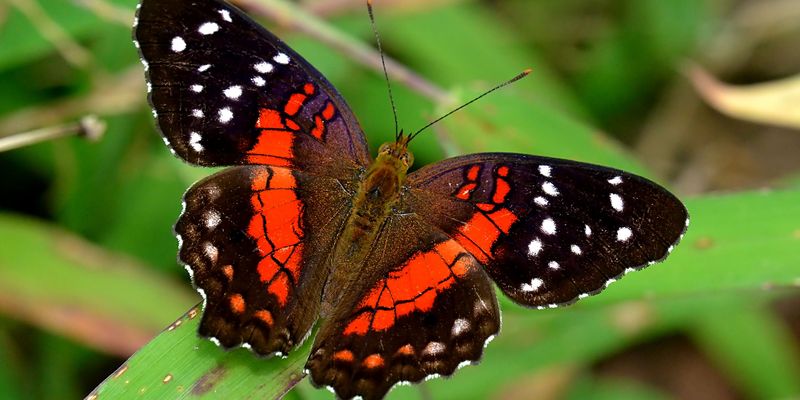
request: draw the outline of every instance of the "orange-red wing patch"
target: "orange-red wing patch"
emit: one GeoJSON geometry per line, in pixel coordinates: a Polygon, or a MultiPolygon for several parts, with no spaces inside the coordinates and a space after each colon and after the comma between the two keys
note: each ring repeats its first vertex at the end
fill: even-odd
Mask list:
{"type": "Polygon", "coordinates": [[[467,170],[466,177],[466,182],[459,187],[454,194],[455,197],[461,200],[470,200],[474,191],[477,189],[478,185],[477,180],[479,176],[481,168],[482,167],[478,164],[472,166],[467,170]]]}
{"type": "Polygon", "coordinates": [[[478,178],[479,173],[482,167],[478,164],[472,166],[468,169],[467,176],[468,181],[473,182],[475,182],[478,178]]]}
{"type": "MultiPolygon", "coordinates": [[[[294,119],[308,102],[309,98],[315,94],[316,89],[313,83],[305,83],[301,92],[292,93],[282,108],[264,108],[259,111],[259,116],[254,127],[261,130],[255,144],[248,150],[246,159],[247,163],[280,166],[290,166],[294,154],[293,147],[297,134],[304,134],[302,128],[294,119]]],[[[335,116],[335,107],[331,101],[326,101],[323,107],[312,118],[314,125],[305,134],[309,134],[321,141],[325,139],[326,123],[335,116]]]]}
{"type": "Polygon", "coordinates": [[[456,197],[462,200],[469,200],[471,197],[473,191],[477,188],[477,184],[475,183],[468,183],[466,184],[460,188],[456,195],[456,197]]]}
{"type": "Polygon", "coordinates": [[[333,357],[334,361],[351,362],[355,361],[354,360],[354,356],[352,352],[348,350],[341,350],[334,353],[333,357]]]}
{"type": "Polygon", "coordinates": [[[481,211],[474,213],[470,220],[460,227],[454,235],[456,241],[480,261],[485,264],[487,263],[491,254],[492,245],[496,242],[501,233],[508,234],[510,228],[518,219],[516,215],[507,208],[501,208],[493,212],[487,214],[481,211]]]}
{"type": "Polygon", "coordinates": [[[272,109],[261,109],[260,112],[259,117],[256,123],[256,128],[263,129],[285,129],[285,125],[283,124],[281,116],[279,111],[272,109]]]}
{"type": "Polygon", "coordinates": [[[274,320],[272,314],[267,310],[262,309],[257,311],[253,314],[255,318],[261,321],[268,326],[272,326],[274,322],[274,320]]]}
{"type": "Polygon", "coordinates": [[[232,265],[227,264],[229,265],[224,265],[222,268],[223,273],[228,281],[229,282],[233,281],[234,274],[234,270],[232,266],[232,265]]]}
{"type": "Polygon", "coordinates": [[[510,186],[507,181],[503,179],[498,177],[496,178],[495,189],[492,199],[493,202],[497,204],[501,204],[505,202],[507,196],[510,191],[510,186]]]}
{"type": "Polygon", "coordinates": [[[244,300],[241,294],[236,293],[229,296],[229,303],[231,311],[235,314],[241,314],[245,311],[246,305],[244,300]]]}
{"type": "Polygon", "coordinates": [[[384,365],[384,361],[383,357],[379,354],[372,354],[364,359],[362,363],[364,367],[370,369],[379,368],[384,365]]]}
{"type": "Polygon", "coordinates": [[[415,353],[414,347],[410,344],[406,344],[398,349],[396,353],[397,354],[399,355],[410,356],[414,355],[415,353]]]}
{"type": "Polygon", "coordinates": [[[247,231],[248,235],[256,242],[259,254],[263,257],[257,266],[258,279],[266,285],[267,292],[273,295],[281,305],[285,305],[295,283],[299,278],[303,247],[302,241],[303,231],[301,223],[304,206],[295,193],[297,182],[291,170],[278,167],[264,167],[253,176],[251,186],[254,191],[250,201],[253,212],[247,231]]]}
{"type": "Polygon", "coordinates": [[[332,102],[328,101],[325,106],[325,107],[322,112],[322,118],[327,121],[333,118],[335,111],[335,110],[334,106],[332,102]]]}
{"type": "Polygon", "coordinates": [[[344,329],[344,334],[355,334],[362,335],[371,330],[385,331],[395,324],[397,319],[416,311],[427,311],[432,308],[438,295],[449,288],[469,272],[470,265],[463,247],[451,239],[437,244],[430,250],[416,253],[398,269],[389,273],[388,277],[379,281],[358,304],[359,312],[344,329]]]}

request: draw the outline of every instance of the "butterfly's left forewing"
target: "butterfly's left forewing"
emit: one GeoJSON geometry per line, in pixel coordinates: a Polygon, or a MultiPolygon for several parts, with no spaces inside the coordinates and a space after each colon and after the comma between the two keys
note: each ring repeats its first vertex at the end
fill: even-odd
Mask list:
{"type": "Polygon", "coordinates": [[[146,70],[150,102],[165,141],[178,156],[191,163],[210,166],[246,164],[259,164],[313,171],[331,176],[348,177],[350,170],[368,165],[370,158],[363,132],[346,103],[327,80],[312,66],[280,40],[236,8],[221,0],[162,0],[142,2],[137,13],[134,38],[146,70]]]}
{"type": "Polygon", "coordinates": [[[565,304],[598,292],[626,272],[648,266],[666,257],[686,229],[689,217],[682,203],[667,191],[649,180],[618,170],[571,161],[516,154],[492,153],[457,157],[423,168],[409,176],[406,207],[446,233],[464,247],[484,265],[489,275],[506,294],[520,304],[542,307],[565,304]]]}

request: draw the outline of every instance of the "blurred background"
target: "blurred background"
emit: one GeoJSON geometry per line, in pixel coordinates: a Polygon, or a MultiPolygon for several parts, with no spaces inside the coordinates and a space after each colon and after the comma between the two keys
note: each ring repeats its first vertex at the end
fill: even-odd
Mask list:
{"type": "MultiPolygon", "coordinates": [[[[482,365],[461,370],[453,378],[395,390],[388,398],[599,399],[800,399],[800,63],[800,0],[373,0],[389,64],[402,128],[413,130],[486,89],[530,67],[532,75],[449,118],[412,144],[417,167],[456,154],[480,151],[513,151],[574,159],[624,168],[657,180],[685,199],[694,220],[684,241],[666,263],[627,277],[602,294],[567,309],[527,311],[503,299],[504,325],[500,336],[488,347],[482,365]]],[[[187,166],[170,154],[158,135],[146,100],[143,71],[130,37],[135,0],[7,0],[0,3],[0,305],[0,397],[4,399],[63,399],[84,397],[135,352],[199,301],[176,257],[177,243],[171,232],[185,188],[212,170],[187,166]],[[41,135],[62,137],[35,141],[41,135]]],[[[393,123],[363,0],[249,1],[237,3],[316,66],[343,94],[361,121],[373,150],[392,137],[393,123]]],[[[331,398],[303,382],[287,395],[293,399],[331,398]]],[[[120,398],[162,393],[140,389],[120,398]]],[[[139,389],[153,385],[131,379],[124,383],[139,389]]]]}

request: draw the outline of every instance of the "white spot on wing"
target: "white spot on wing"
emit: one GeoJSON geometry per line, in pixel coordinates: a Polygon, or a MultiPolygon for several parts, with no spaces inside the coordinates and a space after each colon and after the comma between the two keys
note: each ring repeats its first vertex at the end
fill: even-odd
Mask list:
{"type": "Polygon", "coordinates": [[[592,232],[591,228],[587,225],[585,225],[585,234],[586,236],[590,236],[592,233],[592,232]]]}
{"type": "Polygon", "coordinates": [[[541,225],[541,231],[546,234],[551,235],[555,234],[556,232],[556,226],[554,220],[551,218],[546,218],[548,219],[544,219],[541,225]]]}
{"type": "Polygon", "coordinates": [[[556,270],[560,268],[560,266],[558,262],[554,261],[550,261],[548,264],[548,267],[551,269],[556,270]]]}
{"type": "Polygon", "coordinates": [[[216,346],[221,347],[221,343],[217,338],[213,337],[209,337],[209,341],[210,341],[216,345],[216,346]]]}
{"type": "Polygon", "coordinates": [[[222,9],[218,11],[224,20],[228,22],[232,22],[229,11],[227,10],[222,9]]]}
{"type": "Polygon", "coordinates": [[[551,196],[557,196],[559,193],[557,189],[551,182],[547,181],[542,184],[542,190],[547,194],[551,196]]]}
{"type": "Polygon", "coordinates": [[[221,109],[220,109],[218,113],[218,118],[219,122],[223,123],[227,123],[233,119],[233,114],[230,108],[229,107],[225,107],[221,109]]]}
{"type": "Polygon", "coordinates": [[[205,255],[214,263],[216,263],[218,255],[218,249],[212,244],[208,242],[206,242],[203,246],[205,255]]]}
{"type": "Polygon", "coordinates": [[[173,52],[181,52],[186,49],[186,42],[179,36],[177,36],[172,39],[171,44],[171,48],[173,52]]]}
{"type": "Polygon", "coordinates": [[[444,344],[440,342],[431,342],[424,348],[423,353],[427,354],[432,355],[438,354],[444,352],[445,348],[444,344]]]}
{"type": "Polygon", "coordinates": [[[193,109],[192,112],[192,116],[196,117],[197,118],[202,118],[204,117],[204,113],[202,110],[198,109],[193,109]]]}
{"type": "Polygon", "coordinates": [[[290,60],[288,56],[284,53],[280,53],[273,57],[273,59],[276,63],[283,64],[288,64],[290,60]]]}
{"type": "Polygon", "coordinates": [[[254,85],[261,87],[265,85],[266,83],[264,79],[260,76],[256,76],[251,79],[254,85]]]}
{"type": "Polygon", "coordinates": [[[203,72],[209,69],[212,66],[209,64],[204,64],[199,67],[198,66],[198,71],[201,72],[203,72]]]}
{"type": "Polygon", "coordinates": [[[547,177],[551,177],[551,173],[552,169],[550,166],[544,165],[540,165],[538,168],[539,173],[543,176],[547,177]]]}
{"type": "Polygon", "coordinates": [[[626,227],[623,227],[618,229],[617,234],[617,240],[622,242],[626,241],[631,238],[632,234],[632,232],[630,228],[626,227]]]}
{"type": "Polygon", "coordinates": [[[612,178],[607,181],[612,185],[616,185],[615,186],[621,183],[622,181],[622,180],[621,176],[616,176],[612,178]]]}
{"type": "Polygon", "coordinates": [[[259,63],[254,65],[254,68],[257,72],[265,74],[271,72],[274,68],[275,67],[271,64],[266,62],[261,62],[259,63]]]}
{"type": "Polygon", "coordinates": [[[196,132],[190,132],[190,136],[189,143],[192,148],[197,152],[202,152],[204,148],[203,147],[200,143],[202,139],[201,135],[196,132]]]}
{"type": "Polygon", "coordinates": [[[221,222],[221,218],[219,213],[215,210],[210,210],[212,211],[208,211],[205,215],[205,222],[206,226],[210,229],[214,229],[221,222]]]}
{"type": "Polygon", "coordinates": [[[470,329],[470,324],[468,320],[461,318],[454,320],[451,332],[452,336],[458,336],[470,329]]]}
{"type": "Polygon", "coordinates": [[[525,283],[521,285],[521,290],[524,292],[531,292],[536,291],[542,287],[544,283],[542,279],[538,278],[533,278],[530,283],[531,284],[525,283]]]}
{"type": "Polygon", "coordinates": [[[542,248],[542,242],[538,239],[534,239],[529,243],[528,248],[528,253],[530,256],[534,256],[538,255],[542,248]]]}
{"type": "Polygon", "coordinates": [[[619,211],[623,211],[624,205],[624,203],[622,199],[619,195],[615,193],[611,193],[609,196],[611,205],[614,210],[619,211]]]}
{"type": "Polygon", "coordinates": [[[545,206],[549,204],[548,200],[543,197],[539,196],[537,196],[534,200],[535,203],[541,206],[545,206]]]}
{"type": "Polygon", "coordinates": [[[209,35],[217,32],[220,28],[218,24],[213,22],[207,22],[203,24],[198,28],[198,32],[204,35],[209,35]]]}
{"type": "Polygon", "coordinates": [[[580,247],[574,244],[570,247],[571,252],[577,255],[581,255],[582,253],[582,251],[580,247]]]}
{"type": "Polygon", "coordinates": [[[223,91],[224,95],[229,98],[234,100],[238,99],[241,95],[242,94],[242,90],[241,86],[235,85],[237,86],[233,86],[229,87],[223,91]]]}
{"type": "Polygon", "coordinates": [[[203,86],[198,84],[193,84],[195,85],[191,85],[190,88],[193,92],[199,93],[203,91],[204,87],[203,86]]]}

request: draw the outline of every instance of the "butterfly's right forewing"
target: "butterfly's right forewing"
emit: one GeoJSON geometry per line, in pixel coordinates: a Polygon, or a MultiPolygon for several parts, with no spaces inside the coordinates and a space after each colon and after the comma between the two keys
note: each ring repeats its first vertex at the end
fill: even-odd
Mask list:
{"type": "Polygon", "coordinates": [[[495,153],[470,155],[453,158],[424,168],[408,176],[409,193],[406,197],[410,209],[449,234],[484,264],[488,273],[503,291],[517,302],[530,306],[553,306],[567,303],[598,292],[626,272],[648,266],[666,257],[686,229],[689,217],[682,203],[667,191],[649,180],[618,170],[570,161],[523,155],[495,153]]]}

